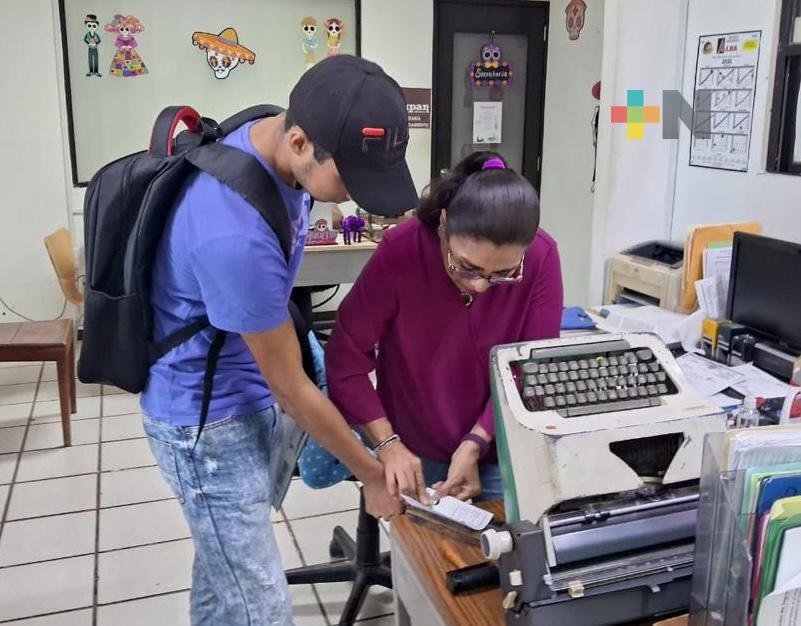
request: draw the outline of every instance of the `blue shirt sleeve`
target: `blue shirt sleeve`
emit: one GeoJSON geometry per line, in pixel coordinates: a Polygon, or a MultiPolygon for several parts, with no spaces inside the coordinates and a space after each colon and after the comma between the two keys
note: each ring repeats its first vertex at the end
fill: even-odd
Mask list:
{"type": "Polygon", "coordinates": [[[289,318],[287,305],[290,291],[288,267],[276,235],[265,223],[251,233],[226,234],[207,239],[190,251],[191,264],[198,283],[209,320],[215,328],[240,334],[266,331],[276,328],[289,318]]]}

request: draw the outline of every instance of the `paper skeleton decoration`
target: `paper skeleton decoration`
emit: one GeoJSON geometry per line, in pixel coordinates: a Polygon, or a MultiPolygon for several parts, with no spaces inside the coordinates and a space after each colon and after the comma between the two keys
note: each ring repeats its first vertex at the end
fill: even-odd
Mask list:
{"type": "Polygon", "coordinates": [[[192,36],[192,43],[207,54],[207,62],[217,79],[226,79],[232,70],[240,64],[246,62],[254,65],[256,56],[253,52],[239,43],[237,31],[229,26],[218,34],[203,32],[194,32],[192,36]]]}
{"type": "Polygon", "coordinates": [[[577,40],[585,23],[585,14],[587,6],[584,0],[570,0],[566,8],[566,26],[570,40],[577,40]]]}
{"type": "Polygon", "coordinates": [[[476,86],[502,87],[508,85],[513,75],[511,64],[502,60],[502,49],[494,40],[494,33],[491,33],[490,40],[481,47],[479,60],[471,64],[469,70],[469,78],[471,83],[476,86]]]}
{"type": "Polygon", "coordinates": [[[337,56],[340,52],[341,40],[344,34],[345,28],[344,22],[340,19],[335,17],[331,17],[326,20],[324,24],[326,31],[327,56],[337,56]]]}
{"type": "Polygon", "coordinates": [[[307,70],[314,64],[316,60],[315,52],[318,46],[317,34],[317,20],[313,17],[304,17],[301,21],[301,27],[303,32],[303,36],[301,44],[307,70]]]}

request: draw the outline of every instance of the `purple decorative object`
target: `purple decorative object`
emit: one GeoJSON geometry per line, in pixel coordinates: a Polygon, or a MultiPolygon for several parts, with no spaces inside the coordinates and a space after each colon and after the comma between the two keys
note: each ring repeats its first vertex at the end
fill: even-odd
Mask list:
{"type": "Polygon", "coordinates": [[[342,222],[342,229],[344,237],[344,244],[349,245],[353,243],[358,243],[362,241],[362,233],[366,223],[364,218],[360,216],[352,215],[344,218],[342,222]]]}

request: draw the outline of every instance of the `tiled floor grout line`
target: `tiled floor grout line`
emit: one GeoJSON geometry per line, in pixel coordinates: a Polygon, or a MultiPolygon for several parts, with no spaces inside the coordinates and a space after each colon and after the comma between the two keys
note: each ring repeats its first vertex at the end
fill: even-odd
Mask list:
{"type": "Polygon", "coordinates": [[[13,494],[15,485],[24,448],[31,422],[34,408],[44,368],[44,363],[40,363],[40,368],[39,375],[34,392],[33,400],[31,404],[31,409],[20,446],[16,456],[15,465],[2,511],[0,515],[0,539],[2,539],[3,530],[13,494]]]}
{"type": "MultiPolygon", "coordinates": [[[[120,472],[138,469],[146,469],[152,467],[156,467],[155,463],[147,465],[141,465],[116,469],[103,470],[99,472],[95,471],[91,472],[85,472],[74,474],[70,474],[62,476],[53,476],[21,481],[15,481],[15,484],[25,484],[39,482],[47,480],[54,480],[64,478],[69,478],[94,475],[99,474],[111,474],[116,472],[120,472]]],[[[84,444],[87,445],[98,445],[96,444],[84,444]]],[[[12,483],[6,483],[6,485],[10,485],[12,483]]]]}
{"type": "Polygon", "coordinates": [[[99,589],[99,564],[100,556],[99,552],[100,536],[100,520],[101,498],[102,470],[102,444],[103,410],[104,402],[103,393],[103,388],[101,385],[100,408],[100,420],[98,424],[98,449],[97,466],[96,489],[96,521],[95,528],[93,592],[92,615],[92,626],[97,626],[98,601],[99,589]]]}
{"type": "MultiPolygon", "coordinates": [[[[59,512],[11,519],[7,519],[5,523],[12,523],[42,519],[91,512],[96,508],[88,508],[86,509],[72,510],[59,512]]],[[[138,502],[101,506],[99,511],[105,511],[128,507],[164,502],[174,500],[174,497],[166,497],[138,502]]],[[[26,485],[31,483],[22,483],[26,485]]]]}

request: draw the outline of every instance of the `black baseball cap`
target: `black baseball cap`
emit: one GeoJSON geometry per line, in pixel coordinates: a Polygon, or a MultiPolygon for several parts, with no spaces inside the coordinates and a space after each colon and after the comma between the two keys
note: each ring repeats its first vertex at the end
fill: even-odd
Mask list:
{"type": "Polygon", "coordinates": [[[313,143],[331,153],[347,190],[353,200],[366,211],[383,216],[395,216],[415,207],[418,197],[405,158],[409,135],[406,103],[401,88],[375,63],[351,55],[338,55],[321,60],[303,75],[290,94],[289,107],[295,123],[303,129],[313,143]]]}

